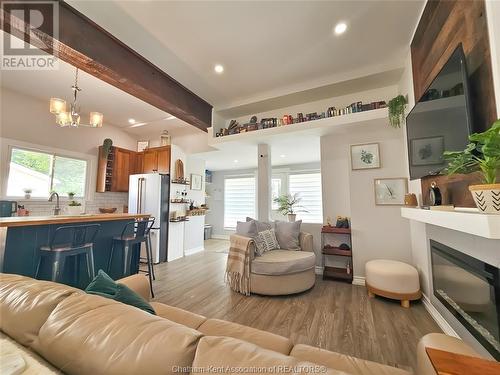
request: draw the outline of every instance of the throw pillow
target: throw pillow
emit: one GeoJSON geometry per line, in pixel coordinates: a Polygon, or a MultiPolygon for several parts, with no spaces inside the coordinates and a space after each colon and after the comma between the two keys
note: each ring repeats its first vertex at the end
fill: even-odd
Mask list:
{"type": "Polygon", "coordinates": [[[275,225],[276,231],[276,235],[279,245],[281,249],[296,250],[300,250],[300,245],[299,241],[300,229],[302,221],[301,220],[294,222],[275,221],[275,225]]]}
{"type": "Polygon", "coordinates": [[[123,284],[117,283],[102,270],[99,270],[97,275],[90,283],[85,290],[88,294],[98,295],[107,298],[126,304],[133,306],[150,313],[156,315],[155,311],[151,305],[139,295],[125,285],[123,284]]]}
{"type": "Polygon", "coordinates": [[[249,217],[246,217],[246,222],[255,221],[256,225],[257,232],[273,229],[274,226],[273,223],[271,223],[259,221],[249,217]]]}
{"type": "Polygon", "coordinates": [[[258,233],[257,237],[255,238],[257,255],[260,256],[265,252],[277,249],[280,249],[279,243],[278,243],[274,229],[268,229],[270,230],[265,230],[258,233]]]}
{"type": "Polygon", "coordinates": [[[238,221],[237,223],[236,230],[236,234],[242,236],[254,239],[257,235],[258,231],[257,230],[256,222],[254,220],[250,221],[242,222],[238,221]]]}

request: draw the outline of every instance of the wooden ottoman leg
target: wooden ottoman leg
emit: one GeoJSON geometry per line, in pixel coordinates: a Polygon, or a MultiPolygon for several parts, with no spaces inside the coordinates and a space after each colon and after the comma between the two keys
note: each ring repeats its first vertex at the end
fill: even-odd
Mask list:
{"type": "Polygon", "coordinates": [[[401,306],[405,308],[409,308],[410,306],[410,301],[408,300],[401,300],[401,306]]]}

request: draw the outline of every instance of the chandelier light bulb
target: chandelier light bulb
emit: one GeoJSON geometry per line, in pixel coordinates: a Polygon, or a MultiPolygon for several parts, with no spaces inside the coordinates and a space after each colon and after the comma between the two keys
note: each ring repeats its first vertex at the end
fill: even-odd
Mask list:
{"type": "Polygon", "coordinates": [[[103,114],[98,112],[90,112],[90,123],[91,127],[102,127],[103,123],[103,114]]]}
{"type": "Polygon", "coordinates": [[[58,98],[51,98],[50,101],[50,113],[55,114],[57,114],[56,115],[66,111],[66,101],[63,100],[58,98]]]}

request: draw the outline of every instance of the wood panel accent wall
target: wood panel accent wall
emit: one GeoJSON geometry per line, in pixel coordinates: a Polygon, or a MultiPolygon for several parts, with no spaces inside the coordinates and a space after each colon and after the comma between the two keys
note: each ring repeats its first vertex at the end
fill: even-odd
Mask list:
{"type": "MultiPolygon", "coordinates": [[[[496,105],[492,73],[490,45],[488,35],[485,5],[484,0],[428,0],[411,44],[411,51],[415,98],[420,98],[447,61],[458,45],[462,43],[466,57],[468,71],[473,119],[473,124],[475,131],[485,131],[497,118],[496,105]]],[[[431,182],[435,181],[443,193],[443,204],[452,204],[463,207],[475,207],[472,197],[468,190],[468,186],[480,182],[479,175],[438,176],[430,176],[422,178],[421,183],[424,204],[428,204],[428,194],[431,182]]]]}
{"type": "Polygon", "coordinates": [[[462,43],[466,57],[469,78],[474,127],[476,131],[483,131],[489,127],[497,117],[491,63],[491,55],[488,35],[485,4],[484,0],[428,0],[411,44],[411,50],[415,98],[420,98],[459,44],[462,43]]]}

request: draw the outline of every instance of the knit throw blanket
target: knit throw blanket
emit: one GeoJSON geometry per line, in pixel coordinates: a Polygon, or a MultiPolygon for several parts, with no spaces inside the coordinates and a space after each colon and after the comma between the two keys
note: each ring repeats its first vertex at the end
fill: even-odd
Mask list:
{"type": "Polygon", "coordinates": [[[253,240],[242,236],[232,236],[231,239],[229,252],[227,260],[225,276],[225,280],[229,285],[232,290],[245,295],[250,295],[250,269],[251,251],[253,251],[255,245],[253,240]]]}

